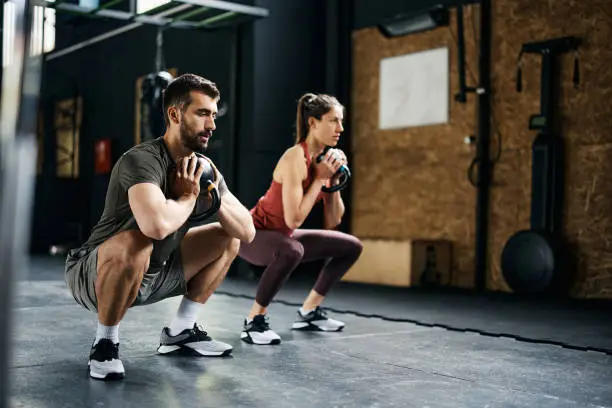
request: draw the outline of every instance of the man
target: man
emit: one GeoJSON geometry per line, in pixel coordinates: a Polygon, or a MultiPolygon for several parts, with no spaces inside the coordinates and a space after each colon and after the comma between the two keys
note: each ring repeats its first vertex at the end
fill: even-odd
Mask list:
{"type": "Polygon", "coordinates": [[[198,159],[193,151],[205,150],[215,128],[215,121],[220,93],[211,81],[192,74],[185,74],[172,81],[164,92],[163,108],[167,127],[164,136],[137,145],[122,155],[112,170],[103,213],[86,243],[68,254],[65,273],[67,284],[77,302],[98,315],[98,330],[90,352],[89,365],[90,377],[101,380],[124,378],[125,370],[119,356],[118,326],[129,307],[154,303],[173,296],[183,295],[177,314],[162,331],[158,352],[164,354],[185,350],[204,356],[221,356],[231,354],[232,346],[212,339],[196,323],[197,313],[224,278],[239,249],[240,242],[252,242],[255,231],[249,211],[229,192],[222,175],[215,169],[221,204],[217,214],[218,222],[194,227],[187,220],[194,210],[200,191],[199,179],[203,166],[195,170],[198,159]]]}

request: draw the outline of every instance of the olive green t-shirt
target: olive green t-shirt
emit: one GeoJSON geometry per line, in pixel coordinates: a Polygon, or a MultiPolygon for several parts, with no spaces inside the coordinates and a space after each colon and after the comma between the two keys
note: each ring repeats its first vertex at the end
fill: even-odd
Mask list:
{"type": "MultiPolygon", "coordinates": [[[[84,243],[81,249],[91,250],[119,232],[139,228],[129,204],[128,195],[129,188],[140,183],[152,183],[160,187],[166,198],[173,198],[170,189],[168,178],[173,161],[162,137],[139,144],[133,147],[123,154],[112,169],[103,212],[101,218],[93,228],[88,240],[84,243]]],[[[162,240],[153,240],[153,250],[150,262],[150,267],[159,267],[167,260],[173,251],[179,247],[181,241],[185,234],[192,225],[188,221],[175,231],[162,240]]],[[[223,177],[219,174],[218,189],[221,197],[228,190],[223,177]]]]}

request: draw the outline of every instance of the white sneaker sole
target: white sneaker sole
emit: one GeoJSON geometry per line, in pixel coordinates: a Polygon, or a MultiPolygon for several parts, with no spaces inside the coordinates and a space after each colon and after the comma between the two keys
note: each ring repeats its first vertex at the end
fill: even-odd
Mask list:
{"type": "Polygon", "coordinates": [[[281,339],[274,339],[267,341],[256,340],[251,337],[248,333],[242,331],[241,336],[241,340],[245,341],[247,343],[257,345],[277,345],[281,343],[281,339]]]}
{"type": "Polygon", "coordinates": [[[343,330],[344,326],[342,326],[334,328],[322,327],[315,324],[310,323],[306,322],[294,322],[292,325],[292,329],[297,330],[311,330],[329,332],[335,332],[343,330]]]}
{"type": "Polygon", "coordinates": [[[200,350],[192,348],[188,346],[172,346],[164,345],[158,347],[157,351],[161,354],[168,354],[179,351],[181,349],[188,349],[193,352],[199,355],[209,357],[217,357],[226,356],[232,353],[232,348],[220,351],[214,351],[200,350]]]}
{"type": "Polygon", "coordinates": [[[112,372],[114,371],[106,372],[96,371],[96,369],[91,367],[91,363],[88,361],[88,369],[89,375],[92,379],[105,381],[109,381],[120,380],[125,378],[125,371],[119,372],[121,371],[112,372]]]}

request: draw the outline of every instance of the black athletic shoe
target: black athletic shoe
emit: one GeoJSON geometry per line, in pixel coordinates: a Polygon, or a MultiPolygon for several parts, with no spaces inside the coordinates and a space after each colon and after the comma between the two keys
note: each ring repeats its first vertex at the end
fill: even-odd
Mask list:
{"type": "Polygon", "coordinates": [[[163,328],[160,339],[160,344],[157,350],[160,354],[168,354],[176,352],[183,352],[187,351],[190,354],[196,354],[202,356],[228,356],[232,351],[232,346],[222,342],[214,340],[208,336],[207,332],[203,330],[195,323],[193,329],[186,329],[174,336],[171,336],[168,327],[163,328]]]}
{"type": "Polygon", "coordinates": [[[266,345],[274,345],[282,343],[279,335],[270,329],[269,323],[265,315],[256,315],[248,324],[245,318],[243,328],[241,334],[241,339],[249,344],[266,345]]]}
{"type": "Polygon", "coordinates": [[[304,316],[299,309],[298,312],[298,319],[293,323],[292,328],[296,330],[309,330],[333,332],[342,330],[345,325],[342,321],[335,320],[327,317],[327,313],[320,307],[317,307],[304,316]]]}
{"type": "Polygon", "coordinates": [[[119,343],[114,344],[110,339],[101,339],[96,345],[92,345],[88,367],[89,365],[89,374],[91,378],[99,380],[114,380],[123,379],[125,376],[125,371],[122,362],[119,358],[119,343]]]}

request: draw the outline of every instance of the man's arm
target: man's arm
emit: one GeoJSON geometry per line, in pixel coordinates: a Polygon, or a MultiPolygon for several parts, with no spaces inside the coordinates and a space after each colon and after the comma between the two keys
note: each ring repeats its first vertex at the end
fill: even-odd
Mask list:
{"type": "Polygon", "coordinates": [[[143,234],[152,239],[161,240],[178,229],[184,224],[194,208],[197,197],[197,189],[194,191],[195,180],[189,180],[185,177],[195,178],[197,174],[193,174],[195,167],[195,161],[180,161],[184,165],[182,181],[177,179],[174,183],[180,183],[181,187],[178,200],[167,199],[160,187],[165,176],[165,169],[156,154],[143,150],[134,150],[125,154],[118,165],[118,182],[127,192],[129,204],[139,228],[143,234]]]}
{"type": "Polygon", "coordinates": [[[138,183],[129,188],[128,192],[129,202],[136,221],[142,233],[149,238],[157,240],[162,240],[172,233],[177,230],[185,223],[192,212],[196,201],[196,197],[192,195],[179,197],[177,200],[166,199],[162,191],[157,185],[150,183],[138,183]]]}
{"type": "Polygon", "coordinates": [[[250,243],[254,238],[256,233],[252,217],[248,210],[228,189],[223,177],[221,176],[218,184],[218,188],[221,200],[221,204],[217,214],[220,222],[227,234],[234,238],[238,238],[241,242],[250,243]]]}

